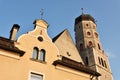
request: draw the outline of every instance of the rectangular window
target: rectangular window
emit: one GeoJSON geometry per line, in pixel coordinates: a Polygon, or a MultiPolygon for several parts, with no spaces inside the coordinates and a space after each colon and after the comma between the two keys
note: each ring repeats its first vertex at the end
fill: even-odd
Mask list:
{"type": "Polygon", "coordinates": [[[34,73],[31,73],[30,80],[43,80],[43,75],[38,74],[34,73]]]}

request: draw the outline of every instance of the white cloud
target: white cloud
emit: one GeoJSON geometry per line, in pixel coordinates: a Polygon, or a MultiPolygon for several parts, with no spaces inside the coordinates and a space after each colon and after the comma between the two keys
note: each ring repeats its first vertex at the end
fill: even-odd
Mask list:
{"type": "Polygon", "coordinates": [[[116,58],[117,57],[114,53],[107,51],[108,52],[104,52],[106,53],[108,57],[112,59],[112,58],[116,58]]]}

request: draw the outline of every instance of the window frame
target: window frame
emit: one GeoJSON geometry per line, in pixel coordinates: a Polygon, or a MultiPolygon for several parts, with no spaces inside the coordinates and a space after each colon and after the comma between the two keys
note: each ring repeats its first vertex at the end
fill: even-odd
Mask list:
{"type": "Polygon", "coordinates": [[[43,77],[42,78],[42,80],[45,80],[45,74],[38,72],[34,71],[30,71],[29,74],[29,79],[27,80],[31,80],[31,76],[34,75],[43,77]]]}
{"type": "Polygon", "coordinates": [[[98,57],[99,64],[101,65],[101,59],[102,58],[98,57]]]}
{"type": "Polygon", "coordinates": [[[98,38],[98,33],[96,32],[94,32],[95,38],[98,38]]]}
{"type": "Polygon", "coordinates": [[[88,41],[88,45],[87,46],[89,47],[93,47],[93,42],[92,41],[88,41]]]}
{"type": "Polygon", "coordinates": [[[83,43],[80,43],[79,47],[80,45],[79,49],[80,47],[80,51],[81,51],[85,48],[83,48],[83,43]]]}
{"type": "Polygon", "coordinates": [[[88,57],[85,57],[86,65],[88,66],[89,65],[89,61],[88,57]]]}
{"type": "Polygon", "coordinates": [[[99,43],[97,45],[99,50],[101,50],[101,47],[99,43]]]}
{"type": "Polygon", "coordinates": [[[39,53],[40,55],[39,56],[39,60],[45,62],[46,52],[44,49],[41,49],[39,53]]]}
{"type": "Polygon", "coordinates": [[[46,63],[46,50],[44,49],[39,50],[39,48],[38,47],[34,47],[33,50],[32,55],[30,59],[34,61],[45,63],[46,63]],[[35,49],[36,52],[34,52],[35,49]],[[42,54],[41,52],[42,50],[42,54]],[[36,53],[36,54],[35,55],[35,53],[36,53]]]}
{"type": "Polygon", "coordinates": [[[87,36],[91,36],[91,32],[89,30],[87,33],[87,36]]]}
{"type": "Polygon", "coordinates": [[[101,64],[104,68],[104,61],[101,57],[101,64]]]}
{"type": "Polygon", "coordinates": [[[32,58],[37,60],[39,55],[39,50],[36,46],[35,48],[34,46],[32,54],[32,58]],[[35,53],[35,51],[36,51],[36,52],[35,53]],[[34,55],[35,55],[35,56],[34,57],[34,55]]]}
{"type": "Polygon", "coordinates": [[[104,62],[105,68],[107,68],[107,65],[105,59],[104,62]]]}

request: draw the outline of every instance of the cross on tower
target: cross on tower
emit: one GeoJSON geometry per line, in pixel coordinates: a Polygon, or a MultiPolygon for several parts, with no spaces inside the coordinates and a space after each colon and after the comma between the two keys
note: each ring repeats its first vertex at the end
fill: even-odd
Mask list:
{"type": "Polygon", "coordinates": [[[45,9],[41,9],[40,14],[41,12],[41,20],[43,18],[44,10],[45,9]]]}
{"type": "Polygon", "coordinates": [[[82,14],[84,14],[84,10],[85,9],[81,8],[82,12],[82,14]]]}

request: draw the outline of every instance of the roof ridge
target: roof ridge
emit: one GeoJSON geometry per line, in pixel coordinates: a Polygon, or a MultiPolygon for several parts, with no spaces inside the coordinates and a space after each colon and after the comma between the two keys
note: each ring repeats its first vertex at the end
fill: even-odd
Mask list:
{"type": "Polygon", "coordinates": [[[57,35],[51,40],[54,42],[59,38],[60,35],[61,37],[62,33],[63,33],[68,29],[65,29],[57,35]]]}

